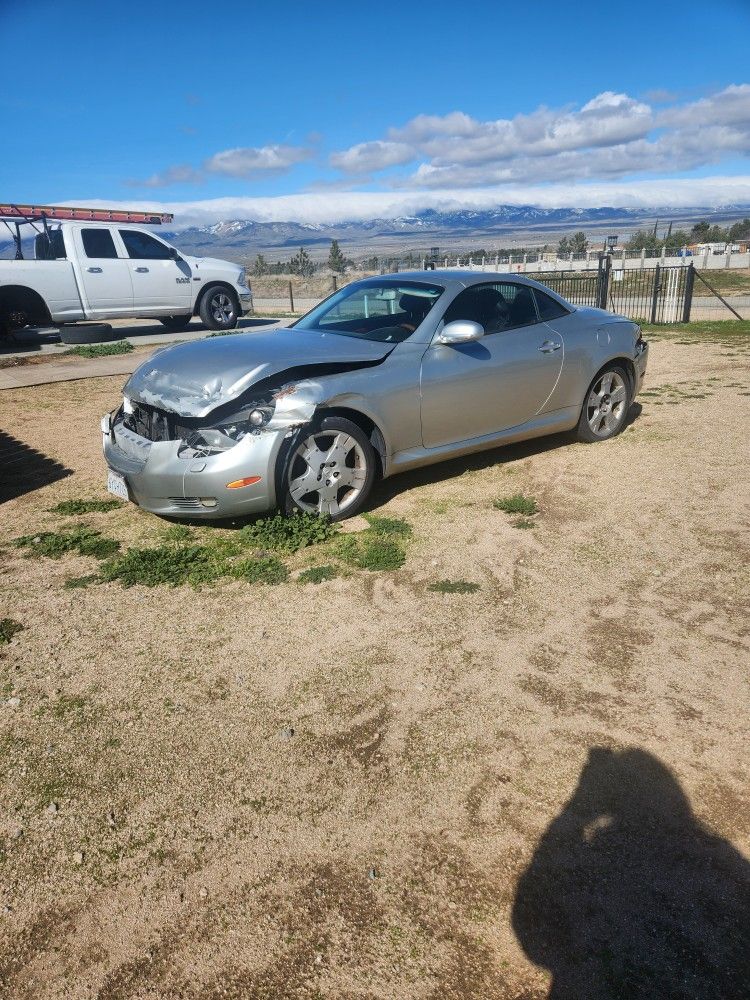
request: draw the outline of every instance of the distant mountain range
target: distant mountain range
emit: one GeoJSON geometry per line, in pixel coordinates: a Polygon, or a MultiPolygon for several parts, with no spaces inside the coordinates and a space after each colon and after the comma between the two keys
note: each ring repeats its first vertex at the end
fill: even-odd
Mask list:
{"type": "Polygon", "coordinates": [[[223,221],[206,227],[193,227],[162,235],[187,253],[199,256],[223,256],[241,260],[262,252],[269,260],[284,259],[302,245],[314,257],[326,254],[332,239],[337,239],[346,255],[361,256],[366,254],[403,253],[436,245],[445,250],[456,248],[537,245],[555,242],[566,233],[582,228],[593,240],[601,230],[619,232],[622,240],[631,232],[660,220],[660,231],[672,220],[674,228],[689,226],[703,218],[718,223],[737,219],[750,214],[750,206],[726,206],[719,210],[699,206],[685,209],[632,209],[609,207],[590,209],[500,205],[489,210],[423,211],[414,215],[317,225],[292,222],[259,222],[248,220],[223,221]]]}
{"type": "MultiPolygon", "coordinates": [[[[187,254],[245,260],[261,253],[271,261],[288,259],[295,250],[303,245],[314,258],[326,255],[332,239],[337,239],[346,255],[357,258],[370,254],[395,255],[436,246],[442,251],[498,248],[527,245],[534,246],[556,243],[562,235],[582,228],[592,240],[601,239],[604,231],[618,233],[622,243],[632,231],[658,222],[661,233],[671,220],[675,228],[687,227],[702,219],[722,224],[750,215],[750,205],[730,205],[717,209],[698,206],[677,210],[670,208],[635,209],[604,207],[592,209],[499,205],[491,209],[440,212],[430,209],[408,216],[314,225],[296,222],[260,222],[249,220],[226,220],[207,226],[158,233],[187,254]]],[[[0,243],[0,256],[7,257],[13,253],[13,243],[6,239],[0,243]]],[[[31,241],[24,241],[24,253],[31,257],[31,241]]]]}

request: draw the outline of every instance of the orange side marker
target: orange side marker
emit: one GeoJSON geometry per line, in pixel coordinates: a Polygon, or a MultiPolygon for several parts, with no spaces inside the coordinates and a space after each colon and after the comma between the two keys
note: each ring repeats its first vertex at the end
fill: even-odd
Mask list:
{"type": "Polygon", "coordinates": [[[238,489],[255,484],[261,481],[262,477],[258,476],[253,476],[236,480],[225,485],[227,489],[238,489]]]}

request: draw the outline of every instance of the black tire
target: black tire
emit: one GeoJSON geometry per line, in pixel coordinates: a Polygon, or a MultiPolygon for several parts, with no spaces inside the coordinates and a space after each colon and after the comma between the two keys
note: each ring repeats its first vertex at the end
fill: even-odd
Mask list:
{"type": "Polygon", "coordinates": [[[192,318],[192,314],[186,314],[184,315],[178,315],[161,317],[159,321],[169,332],[178,332],[186,329],[192,318]]]}
{"type": "MultiPolygon", "coordinates": [[[[335,510],[318,508],[318,512],[328,514],[333,521],[340,521],[358,514],[366,505],[374,483],[377,465],[376,454],[367,434],[359,425],[343,417],[334,416],[325,418],[316,425],[302,428],[279,457],[279,466],[277,480],[277,493],[281,510],[287,515],[304,511],[313,511],[323,498],[322,494],[312,491],[295,500],[291,493],[290,482],[299,476],[306,466],[305,460],[299,454],[311,437],[315,437],[318,444],[324,447],[328,438],[331,444],[338,433],[353,439],[360,450],[358,457],[353,449],[347,456],[347,468],[352,468],[352,475],[359,471],[361,481],[356,486],[347,484],[340,487],[336,503],[339,509],[335,510]],[[354,464],[361,459],[361,465],[354,464]],[[348,464],[352,457],[352,465],[348,464]]],[[[330,482],[322,478],[321,486],[327,489],[330,482]]],[[[332,463],[331,469],[336,470],[332,463]]],[[[341,468],[346,471],[342,463],[341,468]]]]}
{"type": "Polygon", "coordinates": [[[576,432],[579,441],[593,443],[610,439],[620,433],[625,428],[632,397],[631,380],[626,370],[619,364],[611,364],[603,367],[594,378],[586,391],[576,432]],[[597,407],[595,396],[600,397],[600,405],[597,407]]]}
{"type": "Polygon", "coordinates": [[[239,304],[235,293],[225,286],[215,286],[208,289],[201,298],[199,310],[200,317],[205,326],[214,330],[224,330],[236,328],[239,317],[239,304]]]}
{"type": "Polygon", "coordinates": [[[103,343],[124,339],[120,331],[115,331],[110,324],[101,323],[62,325],[59,329],[60,336],[62,343],[70,345],[79,345],[103,343]]]}

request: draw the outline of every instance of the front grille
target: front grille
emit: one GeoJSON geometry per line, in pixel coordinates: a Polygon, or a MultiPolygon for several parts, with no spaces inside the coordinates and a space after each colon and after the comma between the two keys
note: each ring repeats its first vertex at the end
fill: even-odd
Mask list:
{"type": "Polygon", "coordinates": [[[187,510],[203,508],[203,505],[199,497],[168,497],[169,500],[172,505],[180,509],[187,510]]]}

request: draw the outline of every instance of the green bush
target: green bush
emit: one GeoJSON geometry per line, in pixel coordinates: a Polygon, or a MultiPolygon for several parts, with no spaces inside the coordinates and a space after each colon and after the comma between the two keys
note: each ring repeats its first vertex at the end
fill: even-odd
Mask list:
{"type": "Polygon", "coordinates": [[[301,572],[298,578],[298,582],[304,584],[309,583],[316,584],[333,579],[338,576],[338,568],[333,565],[327,564],[308,568],[301,572]]]}
{"type": "Polygon", "coordinates": [[[67,516],[82,515],[97,512],[107,512],[123,506],[121,501],[114,499],[101,500],[93,499],[76,499],[74,500],[64,501],[51,508],[49,512],[67,516]]]}
{"type": "Polygon", "coordinates": [[[127,354],[133,351],[135,347],[128,341],[122,340],[110,343],[85,345],[74,347],[64,353],[86,358],[92,358],[127,354]]]}
{"type": "Polygon", "coordinates": [[[20,623],[10,618],[0,619],[0,646],[10,642],[14,635],[23,630],[24,626],[20,623]]]}
{"type": "Polygon", "coordinates": [[[404,520],[400,519],[370,514],[363,515],[370,525],[373,532],[382,535],[386,535],[400,537],[410,537],[412,534],[411,526],[404,520]]]}
{"type": "Polygon", "coordinates": [[[403,566],[406,557],[404,551],[398,543],[387,537],[376,535],[371,535],[369,531],[356,535],[349,535],[340,539],[337,545],[337,555],[346,563],[357,568],[373,571],[384,570],[394,570],[403,566]]]}
{"type": "Polygon", "coordinates": [[[102,537],[100,532],[86,527],[77,527],[68,531],[58,532],[47,532],[15,538],[14,544],[18,547],[27,548],[33,556],[44,556],[57,559],[69,552],[76,551],[83,555],[90,555],[100,559],[109,558],[119,551],[120,543],[112,539],[102,537]]]}
{"type": "Polygon", "coordinates": [[[187,583],[195,585],[211,582],[228,572],[228,567],[209,547],[194,545],[178,548],[173,545],[163,545],[153,548],[132,548],[119,557],[104,564],[101,570],[101,578],[106,581],[118,580],[124,587],[139,585],[151,587],[162,585],[176,586],[187,583]]]}
{"type": "Polygon", "coordinates": [[[494,500],[494,507],[509,514],[517,514],[526,516],[530,516],[538,513],[539,508],[535,500],[522,494],[516,494],[503,498],[494,500]]]}
{"type": "Polygon", "coordinates": [[[243,543],[263,548],[292,553],[309,546],[323,543],[331,539],[339,529],[327,518],[312,513],[304,512],[286,516],[278,513],[271,517],[263,518],[242,528],[238,533],[243,543]]]}
{"type": "Polygon", "coordinates": [[[285,582],[288,577],[288,569],[280,560],[273,556],[240,560],[231,567],[231,574],[236,578],[249,583],[264,583],[270,585],[276,585],[285,582]]]}

